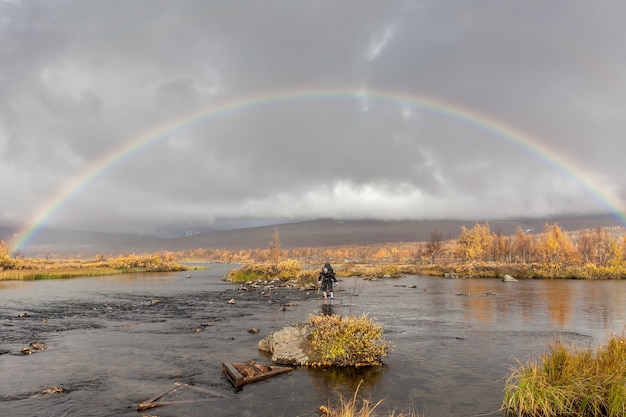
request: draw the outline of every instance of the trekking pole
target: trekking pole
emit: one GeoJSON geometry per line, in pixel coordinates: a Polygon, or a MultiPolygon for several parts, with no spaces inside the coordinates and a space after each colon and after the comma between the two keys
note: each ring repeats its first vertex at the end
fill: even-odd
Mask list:
{"type": "Polygon", "coordinates": [[[338,281],[336,284],[337,288],[337,292],[341,298],[340,299],[340,304],[343,305],[343,295],[341,291],[339,290],[341,289],[338,281]]]}

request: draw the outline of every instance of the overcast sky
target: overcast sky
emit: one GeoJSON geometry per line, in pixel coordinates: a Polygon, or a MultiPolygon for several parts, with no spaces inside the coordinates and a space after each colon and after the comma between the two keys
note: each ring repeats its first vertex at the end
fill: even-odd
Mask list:
{"type": "Polygon", "coordinates": [[[606,212],[626,195],[626,4],[622,1],[406,1],[354,0],[343,1],[79,0],[0,0],[0,225],[27,225],[74,185],[76,191],[45,223],[51,227],[170,235],[214,225],[253,224],[269,219],[293,220],[319,218],[432,219],[480,219],[606,212]],[[90,170],[143,135],[225,103],[251,103],[256,96],[259,103],[217,115],[151,143],[87,181],[90,170]],[[281,101],[265,99],[280,92],[300,91],[300,99],[281,101]],[[428,101],[441,104],[438,112],[419,105],[428,101]],[[487,119],[501,131],[479,128],[487,119]],[[515,130],[518,136],[506,137],[504,126],[515,130]],[[334,97],[308,93],[334,90],[334,97]]]}

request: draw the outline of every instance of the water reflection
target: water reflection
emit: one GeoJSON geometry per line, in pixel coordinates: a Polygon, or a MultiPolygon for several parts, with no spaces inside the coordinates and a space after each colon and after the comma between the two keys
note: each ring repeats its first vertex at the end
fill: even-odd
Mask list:
{"type": "Polygon", "coordinates": [[[505,379],[512,365],[543,352],[554,338],[587,345],[602,344],[610,333],[623,333],[625,318],[626,281],[523,281],[508,283],[486,279],[451,279],[416,277],[374,281],[348,279],[341,281],[333,304],[320,302],[314,292],[309,296],[295,291],[297,306],[284,308],[278,299],[239,292],[236,286],[221,281],[229,266],[221,265],[206,271],[31,282],[0,282],[0,353],[0,370],[0,414],[20,417],[61,415],[70,416],[102,415],[137,416],[132,406],[179,381],[229,394],[228,398],[205,404],[181,404],[162,409],[159,415],[212,416],[245,416],[266,415],[290,417],[314,414],[320,405],[336,401],[338,392],[348,397],[362,380],[362,395],[400,409],[411,406],[426,416],[497,414],[505,379]],[[237,393],[222,373],[221,363],[252,359],[269,360],[257,350],[258,341],[271,331],[318,314],[366,314],[383,324],[385,338],[395,345],[382,367],[353,369],[295,369],[291,374],[248,385],[237,393]],[[46,343],[50,349],[27,356],[18,355],[20,348],[36,339],[46,343]],[[68,389],[68,394],[40,397],[35,394],[55,384],[68,389]],[[253,326],[262,330],[258,335],[246,331],[253,326]],[[28,312],[29,317],[17,318],[17,313],[28,312]],[[235,305],[226,304],[232,297],[238,301],[235,305]],[[151,299],[161,300],[152,306],[151,299]]]}
{"type": "Polygon", "coordinates": [[[27,284],[28,286],[28,282],[24,281],[0,281],[0,291],[5,290],[15,289],[20,288],[24,288],[27,284]]]}
{"type": "Polygon", "coordinates": [[[334,303],[330,302],[324,302],[321,306],[321,314],[324,315],[329,316],[335,314],[334,307],[334,303]]]}
{"type": "Polygon", "coordinates": [[[174,273],[136,273],[131,274],[127,274],[107,276],[100,279],[113,283],[128,284],[134,284],[146,282],[150,282],[152,284],[171,284],[176,283],[179,278],[180,280],[180,274],[174,273]]]}
{"type": "Polygon", "coordinates": [[[313,388],[320,393],[334,392],[339,393],[345,397],[351,397],[354,393],[358,386],[360,392],[366,396],[370,394],[373,388],[379,384],[382,376],[385,371],[383,367],[361,367],[357,368],[314,368],[307,371],[313,388]]]}
{"type": "Polygon", "coordinates": [[[422,278],[405,278],[416,282],[417,291],[406,288],[406,292],[415,291],[415,298],[423,306],[418,309],[428,315],[432,312],[439,312],[433,316],[440,317],[442,313],[452,314],[456,311],[460,311],[467,322],[472,323],[480,329],[489,329],[493,327],[514,326],[551,329],[583,328],[587,330],[602,329],[613,329],[622,330],[625,310],[622,300],[626,293],[626,283],[619,281],[574,281],[570,280],[550,281],[521,281],[514,283],[503,283],[497,280],[479,279],[458,279],[454,280],[422,278]]]}

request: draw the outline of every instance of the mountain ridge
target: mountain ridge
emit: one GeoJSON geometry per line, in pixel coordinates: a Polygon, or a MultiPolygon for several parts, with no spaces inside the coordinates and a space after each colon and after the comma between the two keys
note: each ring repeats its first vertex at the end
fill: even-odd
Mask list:
{"type": "MultiPolygon", "coordinates": [[[[91,256],[98,254],[115,255],[129,253],[141,253],[163,251],[181,251],[205,248],[239,250],[267,248],[273,237],[274,230],[278,231],[282,248],[343,246],[426,241],[430,240],[433,232],[441,232],[443,239],[452,239],[458,237],[462,227],[471,228],[478,223],[483,224],[488,223],[493,232],[499,231],[506,235],[515,234],[519,226],[530,233],[543,232],[545,224],[558,224],[565,232],[598,227],[624,226],[615,217],[608,215],[587,215],[542,218],[493,219],[477,220],[353,220],[321,219],[208,232],[177,238],[166,238],[128,233],[115,233],[43,229],[33,238],[21,255],[29,257],[37,257],[49,255],[62,256],[74,255],[91,256]]],[[[0,227],[0,239],[9,243],[17,232],[15,228],[0,227]]]]}

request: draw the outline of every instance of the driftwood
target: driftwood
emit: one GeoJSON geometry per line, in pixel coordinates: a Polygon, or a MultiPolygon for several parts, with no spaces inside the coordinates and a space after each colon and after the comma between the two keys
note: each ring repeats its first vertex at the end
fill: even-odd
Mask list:
{"type": "Polygon", "coordinates": [[[206,388],[193,386],[179,382],[175,382],[173,387],[169,388],[138,404],[137,411],[142,411],[167,405],[178,404],[191,403],[204,402],[226,397],[226,395],[206,388]],[[206,398],[190,400],[166,401],[158,401],[167,394],[173,393],[180,388],[187,388],[202,393],[211,395],[217,398],[206,398]]]}
{"type": "Polygon", "coordinates": [[[268,366],[257,363],[253,360],[242,363],[223,363],[223,371],[234,386],[238,387],[245,384],[262,380],[278,375],[292,371],[292,368],[280,366],[268,366]]]}

